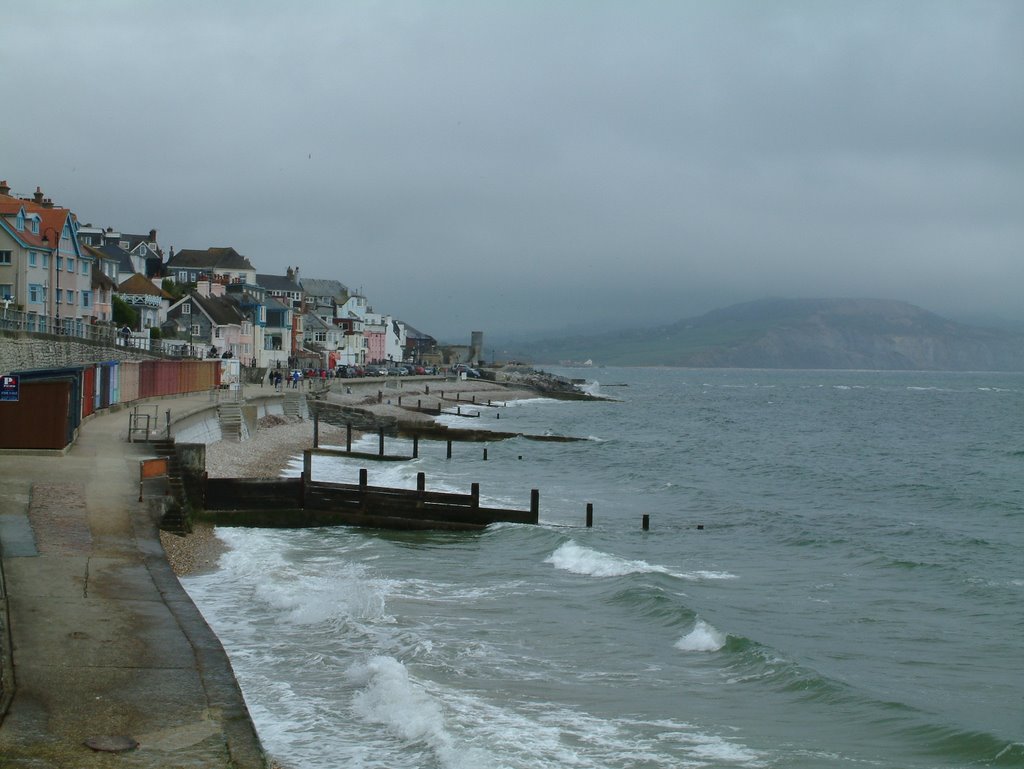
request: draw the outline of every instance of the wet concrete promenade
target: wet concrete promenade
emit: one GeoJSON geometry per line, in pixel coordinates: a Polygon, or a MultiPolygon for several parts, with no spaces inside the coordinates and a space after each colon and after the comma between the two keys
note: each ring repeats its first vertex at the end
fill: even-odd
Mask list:
{"type": "MultiPolygon", "coordinates": [[[[159,542],[156,514],[139,500],[139,461],[154,454],[144,443],[128,443],[128,409],[94,417],[83,424],[77,441],[65,456],[0,453],[0,654],[3,687],[0,702],[0,769],[193,767],[263,769],[266,761],[224,650],[172,573],[159,542]]],[[[208,393],[159,401],[161,425],[169,408],[174,421],[213,407],[208,393]]]]}

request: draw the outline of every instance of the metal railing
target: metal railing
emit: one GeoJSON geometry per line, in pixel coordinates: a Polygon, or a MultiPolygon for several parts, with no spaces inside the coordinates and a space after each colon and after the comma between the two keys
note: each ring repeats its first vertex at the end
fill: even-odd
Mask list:
{"type": "Polygon", "coordinates": [[[196,345],[181,339],[151,339],[146,332],[133,332],[127,335],[111,324],[92,324],[83,319],[51,316],[0,307],[0,330],[43,336],[59,336],[90,341],[111,346],[128,347],[173,357],[186,358],[206,358],[207,345],[196,345]]]}

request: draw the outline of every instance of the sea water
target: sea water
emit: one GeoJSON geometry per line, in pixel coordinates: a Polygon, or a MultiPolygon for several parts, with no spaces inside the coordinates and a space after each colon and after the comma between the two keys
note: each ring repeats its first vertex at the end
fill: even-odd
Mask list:
{"type": "Polygon", "coordinates": [[[316,458],[313,478],[353,483],[367,466],[370,484],[415,487],[417,472],[425,472],[428,489],[466,491],[478,481],[483,504],[526,509],[532,487],[540,491],[540,526],[499,524],[477,533],[388,532],[348,528],[301,530],[217,529],[230,548],[216,572],[182,580],[227,650],[267,752],[291,767],[660,769],[670,767],[1024,767],[1024,375],[992,374],[597,369],[563,372],[589,378],[591,389],[615,400],[582,403],[537,399],[463,409],[480,417],[442,417],[454,425],[583,438],[569,443],[512,440],[456,445],[447,461],[444,444],[422,441],[419,460],[398,464],[316,458]],[[594,528],[585,528],[586,503],[594,504],[594,528]]]}

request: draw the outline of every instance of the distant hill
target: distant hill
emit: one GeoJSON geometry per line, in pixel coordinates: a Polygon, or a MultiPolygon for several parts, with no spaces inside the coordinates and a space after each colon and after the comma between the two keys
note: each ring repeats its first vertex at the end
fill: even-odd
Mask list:
{"type": "Polygon", "coordinates": [[[591,359],[598,365],[819,369],[1024,371],[1024,334],[960,324],[904,302],[867,299],[765,299],[716,310],[695,318],[662,327],[542,341],[520,347],[536,363],[591,359]]]}

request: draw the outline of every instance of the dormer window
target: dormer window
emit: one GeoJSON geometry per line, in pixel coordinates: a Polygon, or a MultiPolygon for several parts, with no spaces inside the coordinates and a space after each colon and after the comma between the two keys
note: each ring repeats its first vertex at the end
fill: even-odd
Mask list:
{"type": "Polygon", "coordinates": [[[18,231],[24,231],[25,227],[25,219],[23,210],[19,210],[16,218],[16,222],[15,226],[18,231]]]}

